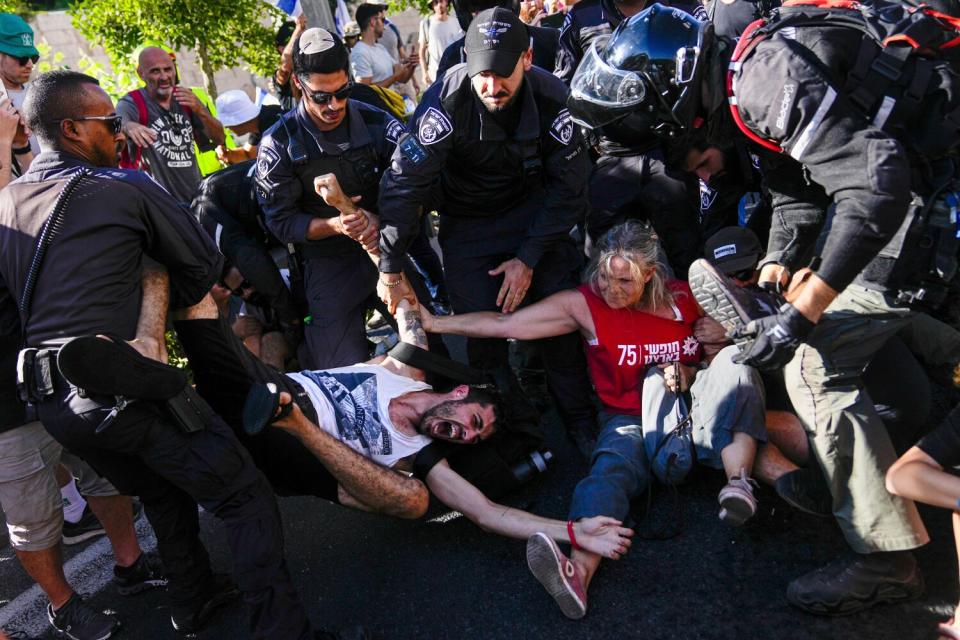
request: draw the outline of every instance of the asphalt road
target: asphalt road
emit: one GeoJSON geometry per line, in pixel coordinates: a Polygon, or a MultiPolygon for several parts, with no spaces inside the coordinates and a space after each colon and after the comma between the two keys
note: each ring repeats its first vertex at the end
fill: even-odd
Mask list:
{"type": "MultiPolygon", "coordinates": [[[[651,514],[645,518],[645,500],[634,509],[640,528],[651,529],[656,522],[682,526],[682,534],[669,540],[637,540],[625,560],[604,563],[591,590],[587,618],[569,622],[525,567],[524,541],[504,539],[484,532],[462,517],[443,522],[403,521],[352,511],[312,498],[281,498],[288,562],[303,601],[318,628],[364,625],[382,639],[621,638],[790,639],[934,639],[937,622],[949,617],[958,598],[957,567],[948,514],[927,508],[922,511],[934,541],[917,553],[928,586],[924,598],[904,605],[879,607],[859,615],[836,619],[814,618],[791,608],[783,597],[788,581],[833,559],[845,549],[833,520],[815,519],[790,509],[769,490],[760,491],[761,512],[741,530],[728,529],[717,521],[716,495],[723,483],[720,474],[701,469],[679,491],[680,512],[671,494],[661,488],[654,497],[651,514]]],[[[150,592],[127,599],[119,596],[108,581],[111,564],[108,545],[102,539],[68,551],[68,569],[74,582],[97,608],[116,610],[124,623],[123,638],[177,638],[170,626],[163,592],[150,592]]],[[[538,514],[564,519],[571,492],[588,467],[560,435],[555,415],[547,413],[549,440],[557,455],[551,471],[507,502],[525,506],[538,514]]],[[[5,545],[0,551],[0,621],[1,626],[29,631],[33,637],[49,637],[42,614],[43,600],[5,545]]],[[[235,604],[223,610],[199,639],[247,638],[242,607],[235,604]]],[[[229,570],[229,556],[223,532],[213,517],[202,513],[203,533],[216,568],[229,570]]],[[[937,390],[937,414],[958,397],[956,393],[937,390]]],[[[146,547],[152,544],[149,528],[144,521],[139,526],[146,547]]]]}

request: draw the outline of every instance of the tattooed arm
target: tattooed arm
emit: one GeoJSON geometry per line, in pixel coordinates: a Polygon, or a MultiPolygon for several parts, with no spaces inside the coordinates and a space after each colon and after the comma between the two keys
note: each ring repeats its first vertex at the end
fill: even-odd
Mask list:
{"type": "MultiPolygon", "coordinates": [[[[398,326],[400,340],[428,351],[426,334],[423,328],[419,305],[411,305],[408,300],[404,300],[398,304],[395,316],[398,326]]],[[[412,367],[388,356],[382,361],[382,366],[400,375],[421,381],[425,379],[425,373],[420,369],[412,367]]]]}

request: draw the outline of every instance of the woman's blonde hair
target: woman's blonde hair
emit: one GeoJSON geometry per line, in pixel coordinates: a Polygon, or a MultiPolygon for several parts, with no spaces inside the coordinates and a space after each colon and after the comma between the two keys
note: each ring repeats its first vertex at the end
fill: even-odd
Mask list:
{"type": "Polygon", "coordinates": [[[627,221],[610,229],[598,243],[595,254],[587,268],[585,279],[593,292],[601,296],[598,285],[601,274],[609,274],[611,260],[617,256],[628,263],[631,274],[638,283],[643,281],[652,268],[652,277],[644,286],[644,291],[640,301],[640,308],[651,310],[657,309],[672,303],[674,298],[666,285],[667,278],[659,258],[659,243],[656,234],[648,224],[637,221],[627,221]]]}

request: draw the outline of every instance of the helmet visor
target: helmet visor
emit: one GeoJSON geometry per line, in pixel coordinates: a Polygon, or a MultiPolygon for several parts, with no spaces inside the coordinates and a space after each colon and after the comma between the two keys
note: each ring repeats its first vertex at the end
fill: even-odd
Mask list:
{"type": "Polygon", "coordinates": [[[577,116],[574,111],[593,114],[595,121],[579,123],[592,128],[596,128],[620,118],[644,102],[647,93],[643,77],[634,71],[626,71],[612,67],[603,60],[602,54],[609,38],[609,36],[594,40],[571,81],[570,102],[584,105],[581,109],[571,108],[572,115],[577,116]]]}

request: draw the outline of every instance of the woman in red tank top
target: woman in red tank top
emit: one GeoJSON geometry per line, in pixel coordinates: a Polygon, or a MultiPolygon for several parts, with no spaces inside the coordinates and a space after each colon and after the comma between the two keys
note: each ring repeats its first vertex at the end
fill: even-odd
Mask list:
{"type": "MultiPolygon", "coordinates": [[[[667,279],[658,260],[658,239],[645,225],[632,221],[611,229],[602,241],[587,273],[587,283],[576,289],[560,292],[511,314],[482,312],[434,318],[421,307],[425,331],[480,337],[496,337],[532,340],[561,335],[577,330],[583,336],[592,381],[604,405],[603,426],[594,451],[590,474],[576,486],[570,510],[570,521],[601,514],[621,521],[628,515],[630,502],[648,488],[652,473],[671,484],[682,479],[663,467],[658,444],[664,437],[664,424],[683,402],[683,394],[692,395],[693,440],[698,460],[727,471],[728,483],[720,493],[721,520],[738,525],[754,514],[756,506],[748,471],[752,469],[758,441],[765,440],[762,382],[754,370],[732,362],[731,353],[720,352],[708,371],[701,368],[702,350],[693,333],[693,323],[703,314],[685,282],[667,279]]],[[[576,619],[586,614],[586,588],[599,565],[601,557],[575,547],[568,559],[552,539],[538,533],[528,540],[527,556],[531,570],[556,600],[565,615],[576,619]]]]}

